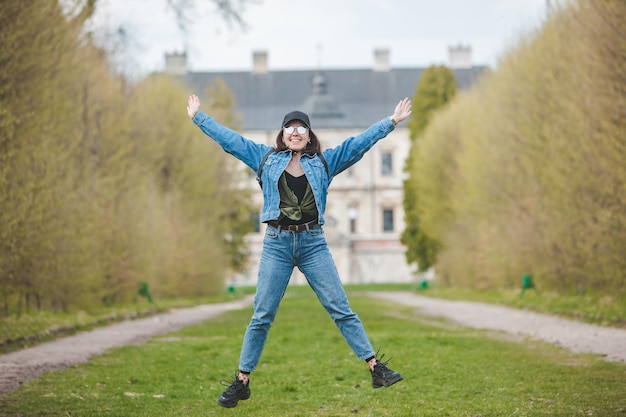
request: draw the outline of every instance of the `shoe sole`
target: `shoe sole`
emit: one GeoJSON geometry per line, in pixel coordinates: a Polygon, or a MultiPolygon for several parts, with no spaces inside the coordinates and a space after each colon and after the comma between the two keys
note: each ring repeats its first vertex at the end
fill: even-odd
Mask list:
{"type": "Polygon", "coordinates": [[[230,403],[222,402],[218,398],[217,404],[222,407],[227,408],[234,408],[238,404],[238,400],[234,400],[236,401],[230,403]]]}
{"type": "Polygon", "coordinates": [[[380,380],[372,381],[372,387],[375,389],[383,387],[388,387],[404,379],[403,378],[402,376],[398,374],[397,376],[391,379],[387,380],[380,380]]]}
{"type": "Polygon", "coordinates": [[[242,400],[240,401],[246,400],[250,398],[250,394],[249,394],[244,398],[237,398],[233,401],[232,402],[228,402],[222,401],[222,397],[218,398],[217,403],[219,405],[225,408],[232,408],[236,407],[239,401],[242,400]]]}

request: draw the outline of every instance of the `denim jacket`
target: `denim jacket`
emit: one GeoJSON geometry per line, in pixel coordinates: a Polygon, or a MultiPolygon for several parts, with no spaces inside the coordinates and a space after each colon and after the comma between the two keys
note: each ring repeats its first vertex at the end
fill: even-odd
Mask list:
{"type": "MultiPolygon", "coordinates": [[[[322,151],[328,166],[328,175],[322,161],[317,155],[303,154],[300,160],[303,169],[314,195],[319,216],[318,221],[321,225],[325,223],[325,211],[328,188],[334,176],[347,169],[360,160],[367,151],[379,140],[385,137],[395,128],[389,117],[388,117],[371,126],[357,136],[349,137],[339,145],[322,151]]],[[[257,172],[264,155],[273,147],[263,144],[259,144],[220,124],[202,111],[198,111],[192,121],[207,135],[216,141],[226,152],[231,154],[257,172]]],[[[286,150],[270,154],[266,161],[262,171],[263,195],[263,207],[261,215],[261,222],[265,222],[278,219],[280,213],[279,206],[280,199],[278,188],[279,179],[291,159],[292,150],[286,150]]]]}

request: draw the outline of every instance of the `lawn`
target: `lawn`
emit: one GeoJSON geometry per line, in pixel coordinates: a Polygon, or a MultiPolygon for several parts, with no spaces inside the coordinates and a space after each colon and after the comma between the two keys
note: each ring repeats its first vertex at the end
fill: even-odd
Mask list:
{"type": "Polygon", "coordinates": [[[251,381],[252,397],[234,409],[223,409],[214,403],[222,390],[221,380],[229,381],[236,369],[242,337],[252,309],[229,312],[196,326],[153,339],[142,345],[116,349],[88,363],[49,373],[38,379],[26,383],[16,392],[3,394],[0,404],[0,415],[5,416],[247,416],[469,416],[626,416],[626,364],[605,362],[597,356],[579,355],[541,342],[518,339],[509,335],[463,328],[444,321],[421,317],[413,309],[358,296],[351,297],[353,307],[359,314],[375,347],[393,358],[388,366],[402,373],[405,379],[392,387],[373,390],[366,365],[356,359],[332,322],[309,290],[288,293],[282,304],[257,371],[253,373],[251,381]]]}

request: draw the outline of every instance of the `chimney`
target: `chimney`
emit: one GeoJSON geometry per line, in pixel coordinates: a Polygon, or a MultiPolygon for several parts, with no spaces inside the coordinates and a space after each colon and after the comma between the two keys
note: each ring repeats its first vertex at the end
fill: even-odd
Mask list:
{"type": "Polygon", "coordinates": [[[373,70],[379,72],[387,72],[391,70],[390,61],[390,50],[387,48],[374,49],[374,66],[373,70]]]}
{"type": "Polygon", "coordinates": [[[268,53],[265,51],[253,51],[253,67],[252,72],[256,74],[266,74],[268,71],[268,53]]]}
{"type": "Polygon", "coordinates": [[[472,51],[471,46],[464,46],[460,44],[456,46],[448,46],[449,60],[449,69],[472,69],[472,57],[471,59],[472,51]]]}
{"type": "Polygon", "coordinates": [[[170,75],[185,75],[187,72],[187,61],[186,52],[180,53],[175,52],[171,53],[165,53],[165,72],[170,75]]]}

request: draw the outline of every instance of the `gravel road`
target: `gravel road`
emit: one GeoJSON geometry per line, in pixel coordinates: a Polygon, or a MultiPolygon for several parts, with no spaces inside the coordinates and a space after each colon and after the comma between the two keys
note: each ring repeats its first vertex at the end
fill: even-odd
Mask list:
{"type": "Polygon", "coordinates": [[[376,292],[376,297],[397,303],[418,308],[416,314],[438,317],[443,317],[467,327],[503,331],[548,342],[568,349],[576,353],[590,353],[602,355],[606,360],[613,361],[626,362],[626,329],[603,327],[561,318],[554,316],[500,306],[473,302],[453,301],[438,299],[416,295],[408,292],[376,292]]]}
{"type": "Polygon", "coordinates": [[[134,344],[139,344],[152,337],[178,330],[184,327],[196,324],[220,314],[225,311],[240,309],[252,304],[253,296],[248,296],[243,299],[227,303],[203,305],[182,309],[176,309],[166,313],[141,319],[131,320],[81,333],[34,346],[0,356],[0,392],[12,391],[18,389],[20,384],[28,380],[36,378],[46,371],[64,368],[71,365],[88,361],[92,356],[100,354],[111,348],[134,344]]]}
{"type": "MultiPolygon", "coordinates": [[[[119,323],[42,344],[0,356],[0,392],[15,391],[21,383],[38,377],[45,371],[64,368],[70,365],[88,361],[92,356],[100,354],[111,348],[132,344],[139,344],[152,337],[202,322],[223,312],[247,307],[252,303],[253,297],[248,296],[240,300],[221,304],[205,305],[184,309],[179,309],[152,317],[119,323]]],[[[481,303],[450,301],[420,296],[409,292],[375,292],[366,295],[417,308],[416,314],[445,318],[468,327],[503,331],[546,341],[569,349],[578,353],[593,353],[601,355],[607,360],[626,362],[626,329],[605,328],[536,313],[481,303]]]]}

